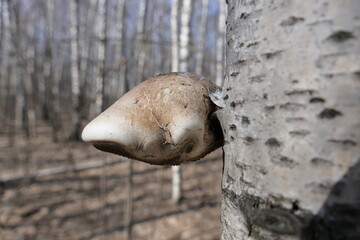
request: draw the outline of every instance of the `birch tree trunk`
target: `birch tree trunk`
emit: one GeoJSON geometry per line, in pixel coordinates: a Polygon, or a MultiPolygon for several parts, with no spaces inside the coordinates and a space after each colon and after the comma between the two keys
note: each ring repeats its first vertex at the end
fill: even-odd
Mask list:
{"type": "Polygon", "coordinates": [[[203,0],[202,2],[202,6],[201,19],[199,35],[200,35],[199,43],[198,58],[196,64],[195,72],[198,74],[201,74],[202,72],[203,63],[204,53],[205,44],[206,30],[207,23],[208,5],[208,0],[203,0]]]}
{"type": "MultiPolygon", "coordinates": [[[[33,80],[32,78],[34,74],[34,64],[33,60],[35,57],[35,48],[26,46],[25,45],[23,36],[18,38],[22,39],[19,41],[20,49],[27,49],[17,54],[23,54],[23,56],[19,57],[21,62],[21,76],[23,83],[22,82],[24,92],[24,96],[25,102],[23,111],[24,117],[24,127],[25,133],[28,138],[36,137],[37,133],[36,132],[36,117],[34,97],[34,91],[33,80]]],[[[28,36],[32,39],[36,38],[35,37],[35,30],[32,26],[27,28],[28,36]]],[[[22,26],[21,29],[25,28],[27,26],[22,26]]],[[[33,19],[28,19],[28,21],[33,21],[33,19]]]]}
{"type": "Polygon", "coordinates": [[[117,99],[125,93],[127,89],[126,90],[125,78],[126,68],[127,66],[123,52],[122,46],[123,40],[123,31],[124,27],[123,20],[124,22],[125,4],[125,0],[118,0],[117,11],[117,27],[116,36],[117,42],[115,48],[115,54],[118,55],[117,61],[114,61],[112,67],[114,78],[117,79],[115,86],[115,95],[116,99],[117,99]]]}
{"type": "MultiPolygon", "coordinates": [[[[172,64],[171,68],[172,72],[178,72],[179,70],[179,45],[178,22],[178,16],[179,0],[173,0],[171,12],[171,38],[172,44],[171,42],[172,60],[172,64]]],[[[182,195],[180,194],[182,193],[181,188],[182,190],[181,183],[181,171],[180,166],[172,166],[172,192],[171,197],[173,202],[178,203],[180,200],[182,195]]]]}
{"type": "Polygon", "coordinates": [[[135,78],[130,85],[130,89],[134,87],[143,81],[144,75],[145,53],[144,41],[145,31],[145,17],[147,5],[147,0],[141,0],[139,10],[139,18],[137,23],[136,34],[136,41],[135,58],[137,62],[137,66],[136,71],[135,78]]]}
{"type": "Polygon", "coordinates": [[[9,66],[10,44],[10,20],[9,11],[8,0],[1,0],[1,52],[2,58],[0,64],[0,113],[1,111],[0,118],[0,123],[5,123],[5,119],[8,114],[6,114],[6,101],[8,93],[7,88],[9,76],[9,66]]]}
{"type": "Polygon", "coordinates": [[[80,124],[79,107],[79,95],[80,91],[79,74],[78,46],[79,38],[78,29],[79,31],[78,24],[78,15],[77,17],[78,11],[78,0],[73,0],[69,2],[69,8],[70,40],[70,46],[71,52],[70,56],[71,68],[71,90],[72,102],[71,100],[72,106],[72,126],[71,124],[72,132],[70,138],[76,140],[80,140],[80,134],[81,128],[80,124]]]}
{"type": "Polygon", "coordinates": [[[222,239],[360,239],[360,159],[360,100],[360,64],[360,16],[360,3],[356,0],[333,1],[327,0],[305,2],[300,0],[282,1],[247,1],[229,0],[227,23],[227,61],[226,72],[227,76],[223,89],[224,99],[228,100],[220,116],[225,135],[224,158],[224,170],[222,182],[222,239]]]}
{"type": "Polygon", "coordinates": [[[179,47],[180,45],[179,52],[179,70],[183,72],[188,70],[188,65],[187,63],[189,55],[189,50],[190,30],[191,10],[192,0],[183,0],[181,16],[181,21],[180,38],[179,47]]]}
{"type": "Polygon", "coordinates": [[[178,37],[179,39],[178,30],[178,16],[179,0],[173,0],[171,11],[171,47],[172,59],[171,72],[175,72],[179,71],[179,44],[178,37]]]}
{"type": "MultiPolygon", "coordinates": [[[[171,48],[172,53],[172,72],[178,72],[179,70],[179,45],[178,22],[178,15],[179,1],[177,0],[173,0],[173,3],[171,11],[171,37],[172,45],[171,43],[172,49],[171,48]]],[[[171,197],[173,202],[178,203],[180,200],[182,196],[182,192],[181,171],[180,166],[172,166],[172,193],[171,197]]]]}
{"type": "Polygon", "coordinates": [[[105,63],[106,41],[106,18],[107,0],[98,0],[98,20],[96,23],[96,29],[97,47],[98,66],[96,67],[97,69],[95,77],[95,107],[94,112],[97,116],[103,109],[103,95],[105,79],[105,63]]]}
{"type": "MultiPolygon", "coordinates": [[[[145,59],[145,55],[143,43],[145,20],[145,15],[147,4],[147,0],[141,0],[140,5],[140,9],[139,18],[137,23],[136,42],[135,57],[136,55],[137,65],[135,79],[130,86],[132,87],[136,86],[132,84],[139,84],[143,79],[143,75],[145,59]]],[[[133,210],[133,198],[132,194],[133,184],[133,160],[128,159],[127,165],[128,163],[127,187],[127,192],[125,210],[125,240],[132,240],[133,210]]]]}

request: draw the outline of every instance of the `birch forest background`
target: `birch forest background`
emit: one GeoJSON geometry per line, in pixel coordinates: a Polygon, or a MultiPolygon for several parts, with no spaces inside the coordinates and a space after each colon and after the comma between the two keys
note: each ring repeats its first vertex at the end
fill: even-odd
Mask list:
{"type": "Polygon", "coordinates": [[[0,239],[207,239],[218,239],[220,235],[220,184],[221,166],[220,153],[216,152],[204,160],[183,167],[183,200],[178,204],[171,202],[171,168],[150,166],[136,162],[133,169],[132,209],[128,210],[129,193],[126,189],[129,182],[126,178],[128,171],[124,159],[94,150],[90,145],[80,142],[80,135],[85,124],[113,103],[123,94],[144,80],[157,74],[175,71],[186,71],[202,74],[221,86],[224,73],[225,0],[85,0],[1,0],[0,37],[0,239]]]}

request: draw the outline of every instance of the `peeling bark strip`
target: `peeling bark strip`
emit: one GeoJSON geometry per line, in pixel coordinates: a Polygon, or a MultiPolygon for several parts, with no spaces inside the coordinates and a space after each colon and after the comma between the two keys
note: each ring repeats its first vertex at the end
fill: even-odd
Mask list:
{"type": "Polygon", "coordinates": [[[223,96],[227,98],[224,107],[218,114],[224,133],[224,169],[222,185],[222,240],[242,239],[305,239],[360,239],[360,147],[360,106],[359,102],[360,82],[358,77],[360,70],[360,46],[359,42],[360,30],[360,3],[356,0],[334,1],[327,0],[303,2],[298,0],[280,1],[267,1],[229,0],[227,22],[227,62],[223,96]]]}
{"type": "Polygon", "coordinates": [[[86,126],[82,134],[83,140],[91,143],[100,150],[124,156],[152,164],[161,165],[177,165],[184,162],[197,160],[223,145],[223,137],[217,117],[213,114],[218,108],[210,99],[209,90],[215,91],[216,87],[213,83],[200,76],[187,73],[171,73],[157,76],[142,83],[127,93],[115,103],[86,126]]]}

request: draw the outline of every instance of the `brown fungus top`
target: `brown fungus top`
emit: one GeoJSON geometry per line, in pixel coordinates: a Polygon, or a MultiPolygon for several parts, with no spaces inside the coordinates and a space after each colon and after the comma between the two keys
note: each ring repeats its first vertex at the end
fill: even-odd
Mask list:
{"type": "Polygon", "coordinates": [[[194,161],[199,159],[219,147],[223,144],[223,136],[219,122],[213,114],[218,108],[209,98],[209,91],[213,91],[218,87],[201,76],[187,73],[171,73],[157,76],[143,82],[124,95],[116,102],[87,125],[84,129],[82,135],[83,140],[91,143],[100,150],[113,153],[152,164],[161,165],[177,165],[183,162],[194,161]]]}

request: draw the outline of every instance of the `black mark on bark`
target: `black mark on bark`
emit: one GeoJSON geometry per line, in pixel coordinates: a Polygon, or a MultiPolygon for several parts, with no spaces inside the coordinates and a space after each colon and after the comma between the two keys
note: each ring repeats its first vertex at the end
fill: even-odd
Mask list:
{"type": "Polygon", "coordinates": [[[230,103],[230,107],[234,108],[238,105],[240,105],[240,108],[242,106],[245,101],[246,100],[241,100],[234,102],[234,101],[230,103]]]}
{"type": "Polygon", "coordinates": [[[298,89],[294,90],[285,92],[285,95],[291,96],[294,95],[305,95],[307,94],[312,95],[315,91],[316,90],[308,89],[298,89]]]}
{"type": "Polygon", "coordinates": [[[303,137],[308,135],[311,133],[307,130],[297,130],[295,131],[291,131],[288,133],[292,136],[297,137],[295,136],[299,137],[303,137]]]}
{"type": "Polygon", "coordinates": [[[230,130],[235,131],[237,128],[235,124],[233,124],[229,126],[230,128],[230,130]]]}
{"type": "Polygon", "coordinates": [[[245,144],[252,144],[255,140],[255,138],[249,136],[245,136],[247,137],[243,138],[245,144]]]}
{"type": "Polygon", "coordinates": [[[318,97],[313,97],[315,98],[311,98],[309,101],[309,103],[323,103],[326,101],[322,98],[318,97]]]}
{"type": "Polygon", "coordinates": [[[281,104],[280,107],[280,109],[282,109],[286,111],[297,111],[301,109],[305,108],[305,105],[297,103],[284,103],[286,104],[281,104]]]}
{"type": "Polygon", "coordinates": [[[234,65],[239,65],[237,66],[242,67],[249,64],[253,63],[260,62],[257,58],[258,57],[252,56],[248,57],[250,58],[245,59],[241,59],[235,62],[234,65]]]}
{"type": "Polygon", "coordinates": [[[279,147],[281,146],[281,142],[279,141],[275,138],[269,138],[265,143],[266,146],[273,147],[279,147]]]}
{"type": "Polygon", "coordinates": [[[318,117],[322,119],[332,119],[342,115],[342,113],[334,109],[325,108],[322,112],[319,113],[318,117]]]}
{"type": "Polygon", "coordinates": [[[235,65],[244,66],[246,62],[246,60],[242,59],[240,60],[239,60],[234,63],[235,65]]]}
{"type": "Polygon", "coordinates": [[[355,146],[358,144],[354,141],[349,139],[329,139],[328,142],[330,142],[344,145],[345,146],[355,146]]]}
{"type": "Polygon", "coordinates": [[[332,166],[333,164],[332,162],[326,159],[321,158],[317,157],[314,158],[313,157],[310,161],[312,165],[313,164],[315,166],[326,166],[324,165],[332,166]]]}
{"type": "Polygon", "coordinates": [[[292,16],[287,19],[283,20],[280,24],[280,26],[284,27],[288,26],[292,26],[296,24],[304,21],[304,18],[300,17],[296,17],[292,16]]]}
{"type": "Polygon", "coordinates": [[[259,44],[259,42],[253,42],[251,43],[250,43],[246,46],[247,48],[255,46],[259,44]]]}
{"type": "Polygon", "coordinates": [[[244,45],[243,41],[242,43],[241,41],[238,46],[238,48],[242,48],[244,45]]]}
{"type": "Polygon", "coordinates": [[[242,12],[240,16],[240,19],[245,19],[251,14],[245,13],[247,12],[242,12]]]}
{"type": "Polygon", "coordinates": [[[297,163],[292,159],[288,157],[284,156],[276,156],[271,159],[272,162],[277,165],[283,167],[292,168],[294,167],[299,164],[297,163]]]}
{"type": "Polygon", "coordinates": [[[355,38],[355,36],[351,32],[340,30],[341,31],[337,31],[330,35],[327,39],[332,41],[336,43],[341,43],[350,39],[355,38]]]}
{"type": "Polygon", "coordinates": [[[282,52],[281,50],[277,51],[276,51],[265,53],[261,55],[264,59],[269,60],[270,60],[276,57],[280,57],[282,52]]]}
{"type": "Polygon", "coordinates": [[[249,124],[250,126],[250,121],[248,117],[244,116],[242,116],[242,121],[241,119],[242,126],[246,128],[246,126],[247,128],[249,124]]]}
{"type": "Polygon", "coordinates": [[[264,107],[266,111],[271,111],[275,109],[275,106],[271,105],[272,106],[266,106],[264,107]]]}
{"type": "Polygon", "coordinates": [[[250,84],[251,83],[258,83],[263,82],[265,75],[255,75],[257,76],[253,76],[249,77],[250,84]]]}
{"type": "Polygon", "coordinates": [[[299,122],[304,121],[306,120],[302,117],[288,117],[290,118],[286,118],[285,121],[288,122],[299,122]]]}
{"type": "Polygon", "coordinates": [[[239,75],[241,73],[237,72],[233,72],[229,75],[232,77],[235,77],[239,75]]]}

